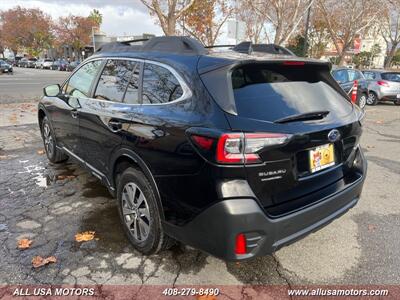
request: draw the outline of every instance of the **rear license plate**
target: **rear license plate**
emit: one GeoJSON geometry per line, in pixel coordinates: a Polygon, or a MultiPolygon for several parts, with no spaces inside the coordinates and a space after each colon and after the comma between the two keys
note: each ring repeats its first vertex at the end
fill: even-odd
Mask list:
{"type": "Polygon", "coordinates": [[[325,144],[309,151],[310,169],[312,174],[313,173],[319,171],[334,165],[335,164],[334,149],[334,145],[332,144],[325,144]]]}

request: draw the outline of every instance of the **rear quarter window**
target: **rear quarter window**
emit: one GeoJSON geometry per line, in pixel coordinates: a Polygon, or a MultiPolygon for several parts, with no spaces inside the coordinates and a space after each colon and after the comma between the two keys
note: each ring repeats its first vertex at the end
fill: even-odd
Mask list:
{"type": "Polygon", "coordinates": [[[393,81],[400,82],[400,73],[394,72],[389,72],[387,73],[382,73],[381,75],[382,79],[390,81],[393,81]]]}

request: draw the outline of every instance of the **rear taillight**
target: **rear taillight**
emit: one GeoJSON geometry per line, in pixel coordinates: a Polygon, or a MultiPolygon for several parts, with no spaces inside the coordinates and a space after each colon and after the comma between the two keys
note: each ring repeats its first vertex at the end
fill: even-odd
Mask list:
{"type": "Polygon", "coordinates": [[[229,164],[243,164],[241,163],[249,164],[262,162],[257,152],[266,147],[284,144],[290,139],[290,135],[286,134],[268,133],[231,133],[229,134],[223,134],[218,140],[216,152],[216,159],[218,163],[229,164]]]}
{"type": "Polygon", "coordinates": [[[390,86],[388,82],[379,80],[378,82],[377,80],[377,84],[384,87],[389,87],[390,86]]]}

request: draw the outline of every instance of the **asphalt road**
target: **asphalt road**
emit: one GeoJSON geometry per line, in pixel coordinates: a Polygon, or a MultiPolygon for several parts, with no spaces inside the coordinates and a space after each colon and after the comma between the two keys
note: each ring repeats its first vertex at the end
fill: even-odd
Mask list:
{"type": "MultiPolygon", "coordinates": [[[[0,104],[0,267],[0,284],[13,283],[122,284],[147,285],[151,284],[180,285],[208,284],[239,285],[249,294],[256,293],[253,285],[268,284],[288,286],[310,284],[398,284],[400,280],[400,198],[398,190],[400,183],[400,107],[388,103],[366,108],[367,114],[361,143],[369,163],[368,174],[359,204],[343,216],[319,231],[279,251],[273,255],[239,263],[228,263],[193,249],[179,245],[158,255],[147,257],[141,255],[132,248],[123,234],[114,200],[97,180],[72,161],[58,165],[51,165],[41,151],[43,147],[36,122],[36,104],[0,104]],[[54,255],[57,259],[56,263],[37,269],[32,268],[31,261],[34,255],[49,256],[54,255]],[[95,230],[97,239],[84,243],[75,243],[74,236],[77,232],[95,230]],[[22,251],[16,248],[17,240],[28,237],[33,240],[32,248],[22,251]]],[[[56,71],[47,71],[41,76],[34,70],[35,75],[29,77],[26,70],[21,70],[21,77],[14,78],[33,78],[37,83],[57,79],[67,75],[56,71]]],[[[0,98],[5,96],[0,89],[0,98]]]]}
{"type": "Polygon", "coordinates": [[[43,87],[50,84],[61,83],[67,78],[69,72],[62,72],[55,70],[46,70],[27,68],[22,68],[14,67],[13,75],[0,73],[0,103],[6,103],[32,101],[39,100],[43,93],[43,87]]]}

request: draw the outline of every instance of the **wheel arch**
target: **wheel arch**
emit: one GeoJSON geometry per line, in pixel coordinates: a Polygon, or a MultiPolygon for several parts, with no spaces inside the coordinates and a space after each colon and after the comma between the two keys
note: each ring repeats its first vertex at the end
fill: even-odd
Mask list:
{"type": "Polygon", "coordinates": [[[146,163],[135,152],[130,149],[125,148],[121,148],[113,155],[110,164],[110,181],[113,189],[117,192],[117,184],[116,180],[119,172],[125,169],[124,163],[128,166],[134,166],[143,172],[150,184],[153,189],[158,207],[160,212],[161,219],[165,220],[163,205],[162,206],[161,197],[155,179],[146,163]]]}

